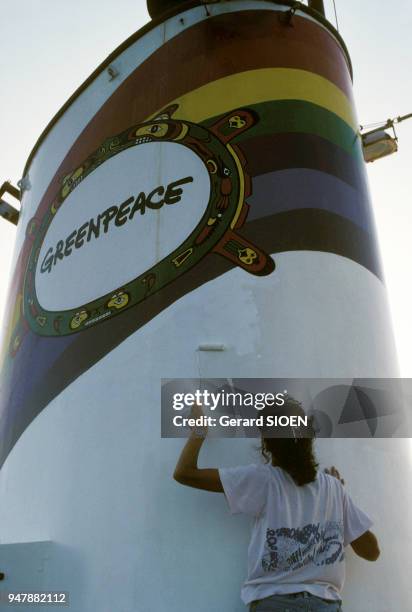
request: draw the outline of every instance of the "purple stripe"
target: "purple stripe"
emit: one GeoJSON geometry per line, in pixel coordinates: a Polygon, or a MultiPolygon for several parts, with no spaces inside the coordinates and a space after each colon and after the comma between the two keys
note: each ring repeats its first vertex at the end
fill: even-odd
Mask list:
{"type": "Polygon", "coordinates": [[[294,168],[285,170],[273,172],[258,176],[253,179],[253,194],[247,199],[250,206],[248,221],[271,215],[280,212],[308,208],[325,210],[339,215],[353,222],[369,233],[373,233],[374,223],[369,199],[356,190],[345,182],[333,176],[320,171],[301,168],[294,168]]]}

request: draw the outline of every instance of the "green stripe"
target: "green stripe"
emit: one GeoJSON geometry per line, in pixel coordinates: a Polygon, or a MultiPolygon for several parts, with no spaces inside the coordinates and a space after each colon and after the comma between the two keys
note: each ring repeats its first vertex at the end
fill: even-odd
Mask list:
{"type": "MultiPolygon", "coordinates": [[[[249,107],[258,114],[259,120],[256,125],[233,140],[234,143],[240,143],[244,140],[248,140],[260,136],[281,133],[306,133],[320,136],[341,148],[363,163],[363,156],[360,138],[347,123],[335,114],[313,103],[297,100],[283,100],[260,103],[249,107]]],[[[216,121],[218,117],[213,117],[201,123],[207,127],[212,126],[216,121]]]]}

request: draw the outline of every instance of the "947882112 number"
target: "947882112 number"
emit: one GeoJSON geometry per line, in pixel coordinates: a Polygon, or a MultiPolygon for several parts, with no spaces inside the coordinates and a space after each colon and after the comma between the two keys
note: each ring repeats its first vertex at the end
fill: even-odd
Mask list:
{"type": "Polygon", "coordinates": [[[69,604],[69,599],[68,592],[58,591],[32,592],[12,592],[0,591],[0,602],[7,605],[27,604],[50,605],[55,605],[60,606],[69,604]]]}

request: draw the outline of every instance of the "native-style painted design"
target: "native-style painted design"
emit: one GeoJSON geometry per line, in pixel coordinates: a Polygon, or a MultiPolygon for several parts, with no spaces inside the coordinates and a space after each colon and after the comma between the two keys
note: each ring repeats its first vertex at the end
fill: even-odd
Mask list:
{"type": "Polygon", "coordinates": [[[41,335],[60,335],[75,333],[137,304],[175,280],[210,252],[217,253],[251,274],[264,275],[271,273],[275,266],[271,257],[235,231],[244,225],[249,208],[245,200],[251,193],[251,181],[245,170],[246,161],[240,149],[230,144],[233,139],[251,128],[258,120],[257,115],[246,109],[237,109],[220,118],[207,128],[185,121],[173,119],[173,113],[178,109],[176,104],[166,109],[150,121],[136,125],[116,136],[108,139],[76,169],[64,178],[62,186],[43,219],[33,243],[25,280],[24,295],[25,315],[33,331],[41,335]],[[55,248],[51,247],[41,262],[39,258],[42,243],[54,218],[75,188],[108,159],[129,148],[153,142],[172,142],[189,148],[200,158],[207,169],[210,180],[210,197],[201,221],[189,236],[168,256],[125,286],[114,288],[112,292],[77,308],[60,312],[51,312],[44,309],[37,298],[35,284],[36,267],[41,266],[41,272],[46,274],[65,256],[70,256],[72,249],[83,246],[84,241],[99,238],[101,224],[106,232],[111,221],[121,224],[145,214],[150,209],[158,210],[163,206],[173,206],[179,202],[185,183],[193,182],[194,177],[189,176],[166,186],[159,186],[147,195],[143,191],[135,198],[131,197],[119,206],[113,206],[100,215],[96,223],[92,220],[70,235],[69,239],[59,241],[55,248]]]}

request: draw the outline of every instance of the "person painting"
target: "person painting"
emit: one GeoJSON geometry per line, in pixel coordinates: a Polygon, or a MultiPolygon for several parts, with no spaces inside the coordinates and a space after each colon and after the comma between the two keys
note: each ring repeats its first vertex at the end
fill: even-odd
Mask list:
{"type": "MultiPolygon", "coordinates": [[[[241,592],[242,599],[251,612],[336,612],[342,610],[341,592],[345,578],[344,548],[350,544],[357,555],[369,561],[375,561],[380,553],[376,536],[369,530],[372,525],[370,518],[356,506],[344,487],[344,482],[335,466],[319,472],[313,448],[313,435],[294,427],[290,437],[266,437],[268,432],[262,431],[262,452],[264,463],[231,468],[209,469],[198,468],[198,456],[206,435],[206,431],[193,430],[182,451],[174,472],[174,479],[181,484],[205,490],[224,493],[232,514],[242,513],[254,518],[248,554],[248,575],[241,592]]],[[[289,397],[286,403],[286,412],[305,415],[299,403],[289,397]]],[[[203,414],[198,405],[192,412],[192,417],[203,414]]]]}

